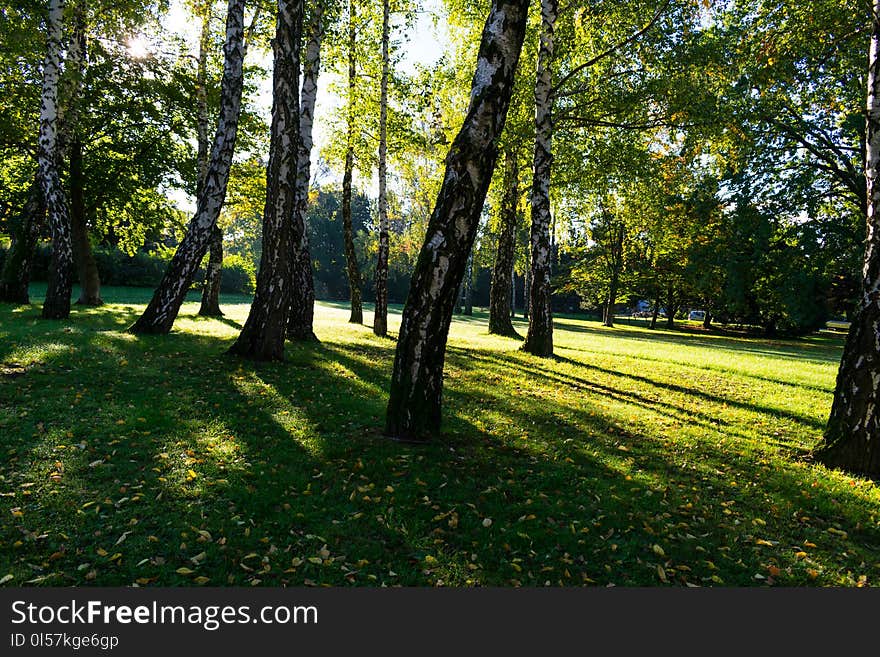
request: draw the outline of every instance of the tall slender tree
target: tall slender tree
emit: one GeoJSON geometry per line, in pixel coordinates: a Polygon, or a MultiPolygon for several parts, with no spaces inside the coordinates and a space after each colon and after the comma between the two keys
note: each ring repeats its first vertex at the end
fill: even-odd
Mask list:
{"type": "Polygon", "coordinates": [[[64,5],[63,0],[50,0],[47,23],[47,49],[43,70],[42,93],[40,119],[38,165],[52,236],[52,255],[48,286],[41,316],[47,319],[63,319],[69,317],[72,286],[72,252],[70,218],[68,204],[59,173],[58,131],[59,109],[58,95],[64,46],[62,42],[64,5]]]}
{"type": "Polygon", "coordinates": [[[85,0],[77,0],[73,3],[69,46],[65,66],[64,87],[65,105],[59,138],[61,151],[66,153],[69,175],[71,233],[74,262],[80,286],[80,295],[76,304],[97,306],[102,304],[99,273],[92,249],[86,217],[85,180],[83,157],[83,138],[81,120],[83,87],[88,58],[87,26],[88,8],[85,0]]]}
{"type": "Polygon", "coordinates": [[[267,190],[263,221],[263,246],[254,299],[247,319],[237,340],[229,349],[229,353],[257,360],[283,360],[290,305],[294,244],[299,244],[304,227],[296,208],[296,197],[300,132],[300,103],[299,73],[303,0],[279,0],[274,41],[273,98],[270,150],[267,171],[267,190]]]}
{"type": "Polygon", "coordinates": [[[867,237],[859,304],[847,339],[838,374],[833,404],[822,444],[817,451],[818,460],[829,466],[875,477],[880,475],[880,372],[880,0],[873,0],[867,83],[867,112],[865,173],[867,186],[867,237]]]}
{"type": "Polygon", "coordinates": [[[344,247],[350,293],[351,312],[349,322],[354,323],[363,323],[362,307],[361,278],[354,242],[352,218],[352,192],[355,152],[356,92],[357,67],[356,38],[356,0],[349,0],[348,31],[348,81],[346,151],[342,187],[342,213],[344,236],[344,247]]]}
{"type": "Polygon", "coordinates": [[[311,153],[313,146],[313,128],[319,76],[321,47],[326,27],[323,0],[312,4],[308,30],[309,36],[304,52],[303,75],[300,96],[300,133],[296,190],[295,212],[303,226],[299,244],[295,244],[292,269],[291,300],[287,332],[288,338],[300,341],[317,341],[313,328],[315,293],[309,242],[306,223],[309,200],[309,188],[311,173],[311,153]]]}
{"type": "Polygon", "coordinates": [[[512,285],[514,270],[515,246],[519,196],[519,169],[516,155],[511,146],[506,154],[505,161],[504,188],[499,220],[499,230],[497,251],[491,280],[490,299],[489,333],[519,338],[511,320],[512,285]]]}
{"type": "MultiPolygon", "coordinates": [[[[210,2],[201,2],[194,5],[195,13],[201,20],[196,80],[197,136],[197,175],[196,198],[200,196],[204,188],[209,166],[210,150],[210,119],[208,103],[208,60],[211,44],[211,21],[212,15],[210,2]]],[[[223,231],[215,222],[210,239],[208,260],[199,315],[213,317],[218,317],[223,315],[219,305],[219,291],[222,273],[223,243],[223,231]]]]}
{"type": "Polygon", "coordinates": [[[245,52],[244,16],[245,0],[229,0],[226,23],[226,40],[224,50],[224,70],[221,85],[220,114],[204,186],[198,199],[196,212],[189,224],[186,235],[176,251],[159,285],[145,311],[129,330],[134,333],[147,333],[164,334],[170,331],[210,241],[214,227],[225,199],[226,191],[238,129],[244,80],[243,67],[245,52]]]}
{"type": "Polygon", "coordinates": [[[446,343],[456,297],[473,244],[498,152],[497,141],[503,129],[511,99],[514,77],[526,30],[529,0],[493,0],[483,29],[467,115],[447,157],[444,178],[418,259],[404,310],[392,375],[385,433],[395,439],[418,441],[427,439],[439,430],[441,419],[442,385],[446,343]]]}
{"type": "Polygon", "coordinates": [[[547,357],[553,355],[553,333],[550,280],[551,276],[551,239],[550,235],[551,219],[550,190],[552,162],[553,113],[554,98],[553,79],[554,32],[558,11],[558,0],[541,0],[542,27],[535,90],[535,143],[532,192],[531,197],[531,272],[530,289],[525,292],[529,295],[529,329],[522,349],[537,356],[547,357]]]}
{"type": "Polygon", "coordinates": [[[390,13],[390,0],[383,0],[382,47],[382,67],[380,85],[380,106],[378,168],[379,196],[378,200],[379,222],[379,233],[378,254],[375,275],[375,304],[373,330],[375,335],[384,337],[387,333],[388,294],[389,227],[387,189],[387,116],[389,69],[390,13]]]}

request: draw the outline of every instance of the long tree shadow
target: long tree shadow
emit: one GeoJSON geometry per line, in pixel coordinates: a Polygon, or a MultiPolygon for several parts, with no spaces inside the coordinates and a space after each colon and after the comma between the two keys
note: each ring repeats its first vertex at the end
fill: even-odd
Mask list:
{"type": "MultiPolygon", "coordinates": [[[[819,571],[817,583],[872,559],[878,547],[877,504],[862,503],[858,489],[810,487],[809,469],[720,440],[679,444],[610,415],[588,391],[591,382],[569,373],[539,370],[515,356],[450,348],[447,372],[444,433],[432,445],[403,447],[379,436],[394,350],[385,342],[289,345],[287,363],[256,364],[220,355],[225,341],[181,331],[155,340],[134,340],[117,330],[62,335],[75,350],[45,350],[42,365],[53,377],[24,376],[0,385],[0,406],[20,410],[3,429],[13,435],[2,475],[19,491],[3,503],[23,510],[22,517],[2,526],[3,546],[25,540],[28,552],[0,551],[3,563],[39,576],[58,571],[69,575],[46,583],[128,585],[140,577],[148,584],[184,585],[203,575],[213,584],[496,584],[762,584],[771,576],[783,582],[811,583],[810,569],[819,571]],[[539,375],[561,393],[534,398],[493,383],[513,371],[523,383],[539,375]],[[60,486],[48,477],[57,458],[66,465],[60,486]],[[78,378],[74,366],[89,372],[89,380],[78,378]]],[[[620,390],[617,395],[678,418],[675,404],[620,390]]],[[[615,392],[603,384],[598,396],[615,392]]],[[[709,403],[731,403],[720,395],[709,403]]]]}

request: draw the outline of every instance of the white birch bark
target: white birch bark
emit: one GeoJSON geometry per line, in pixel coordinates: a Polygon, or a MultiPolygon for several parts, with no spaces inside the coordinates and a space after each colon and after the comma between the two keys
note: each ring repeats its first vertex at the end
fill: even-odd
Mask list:
{"type": "Polygon", "coordinates": [[[867,185],[867,234],[861,293],[858,306],[844,350],[838,374],[834,400],[823,443],[817,451],[817,459],[829,466],[875,477],[880,475],[880,0],[872,0],[872,24],[868,72],[865,176],[867,185]]]}
{"type": "Polygon", "coordinates": [[[267,193],[263,219],[263,247],[255,294],[247,320],[229,353],[256,360],[282,360],[291,299],[291,280],[293,257],[293,244],[299,243],[301,236],[295,232],[301,230],[295,210],[300,135],[299,86],[300,74],[299,70],[302,22],[302,0],[279,0],[274,41],[273,100],[270,151],[267,172],[267,193]]]}
{"type": "Polygon", "coordinates": [[[529,0],[493,0],[482,35],[469,106],[463,125],[446,158],[446,170],[413,276],[403,316],[394,363],[386,422],[386,434],[398,440],[417,441],[429,439],[440,427],[444,359],[449,327],[456,298],[473,245],[480,216],[498,153],[497,141],[503,129],[511,99],[514,77],[526,29],[529,0]]]}
{"type": "Polygon", "coordinates": [[[387,115],[389,72],[390,10],[390,0],[383,0],[382,53],[382,68],[380,84],[380,115],[378,161],[378,174],[379,196],[378,201],[379,223],[379,240],[375,280],[375,292],[376,296],[373,329],[375,335],[384,337],[387,333],[388,286],[389,237],[389,226],[387,192],[387,115]]]}
{"type": "Polygon", "coordinates": [[[38,167],[51,230],[53,247],[47,292],[42,311],[43,319],[63,319],[69,317],[72,285],[72,248],[69,210],[58,168],[58,133],[59,111],[58,93],[62,69],[64,1],[60,0],[49,0],[47,24],[47,47],[43,70],[39,136],[38,167]]]}
{"type": "Polygon", "coordinates": [[[531,198],[531,276],[529,294],[529,327],[523,350],[538,356],[547,357],[553,355],[553,334],[550,279],[551,275],[551,245],[550,228],[551,224],[550,189],[552,162],[553,113],[554,97],[552,75],[555,25],[558,13],[558,0],[541,0],[542,27],[535,90],[535,144],[532,193],[531,198]]]}
{"type": "Polygon", "coordinates": [[[303,77],[300,95],[300,134],[296,188],[295,219],[301,226],[299,243],[294,245],[294,254],[291,307],[288,323],[288,335],[289,339],[312,341],[317,339],[313,330],[314,302],[314,285],[308,236],[307,217],[311,171],[311,153],[313,146],[313,127],[320,69],[320,52],[325,30],[324,10],[321,2],[317,2],[312,8],[309,30],[309,38],[304,52],[303,77]]]}
{"type": "Polygon", "coordinates": [[[169,333],[210,241],[213,230],[225,199],[239,121],[243,83],[243,63],[245,54],[244,21],[245,0],[228,0],[224,55],[224,71],[221,83],[221,108],[207,172],[202,191],[197,200],[197,209],[189,224],[186,235],[177,250],[160,284],[143,314],[129,330],[134,333],[169,333]]]}

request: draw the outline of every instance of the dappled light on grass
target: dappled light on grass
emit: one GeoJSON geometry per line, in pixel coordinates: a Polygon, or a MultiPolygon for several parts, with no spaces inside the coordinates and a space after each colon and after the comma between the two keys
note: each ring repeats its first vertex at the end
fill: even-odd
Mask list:
{"type": "MultiPolygon", "coordinates": [[[[197,302],[188,302],[171,336],[132,337],[123,331],[141,302],[127,299],[125,290],[106,289],[107,306],[75,313],[69,322],[26,321],[0,305],[5,370],[0,373],[0,432],[4,440],[0,472],[0,573],[7,583],[134,585],[679,585],[872,585],[880,578],[880,496],[875,485],[803,461],[827,415],[840,342],[821,338],[770,346],[760,341],[636,328],[600,329],[598,323],[565,318],[556,333],[559,359],[537,359],[518,351],[521,342],[487,335],[484,312],[452,323],[446,369],[443,434],[427,446],[403,446],[381,437],[395,342],[374,337],[368,326],[349,325],[345,304],[318,305],[315,325],[320,344],[287,344],[287,363],[253,363],[223,355],[248,312],[245,303],[221,304],[226,316],[220,320],[196,318],[197,302]]],[[[399,308],[391,309],[390,331],[399,327],[399,308]]]]}

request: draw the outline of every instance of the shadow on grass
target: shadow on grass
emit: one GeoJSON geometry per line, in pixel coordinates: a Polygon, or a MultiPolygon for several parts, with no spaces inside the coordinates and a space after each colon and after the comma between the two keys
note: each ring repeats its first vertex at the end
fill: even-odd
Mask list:
{"type": "MultiPolygon", "coordinates": [[[[874,558],[880,539],[872,517],[879,509],[861,490],[816,483],[815,472],[743,442],[748,436],[737,425],[715,423],[708,409],[694,418],[712,432],[703,441],[679,442],[614,418],[601,403],[608,397],[680,421],[690,413],[669,398],[626,389],[627,380],[686,397],[701,393],[685,386],[662,386],[649,378],[599,370],[622,381],[618,388],[520,360],[520,355],[449,348],[444,432],[433,445],[404,446],[381,438],[394,343],[289,343],[287,363],[256,364],[220,355],[224,345],[215,338],[184,332],[141,340],[119,332],[134,319],[125,313],[98,311],[70,333],[41,332],[40,327],[17,328],[16,342],[58,342],[71,349],[43,349],[39,366],[51,376],[26,375],[0,381],[0,407],[13,411],[0,422],[9,441],[1,475],[14,494],[2,503],[23,513],[21,517],[3,509],[0,542],[7,547],[0,551],[0,561],[20,582],[59,573],[41,583],[193,585],[195,576],[209,577],[210,584],[498,584],[764,584],[770,576],[783,583],[838,583],[874,558]],[[528,385],[540,379],[559,393],[535,398],[528,385]],[[58,461],[64,467],[60,483],[50,479],[58,461]]],[[[734,404],[724,396],[704,394],[706,406],[734,404]]],[[[590,371],[583,363],[562,359],[562,363],[590,371]]],[[[776,409],[756,407],[754,414],[777,413],[776,409]]]]}

